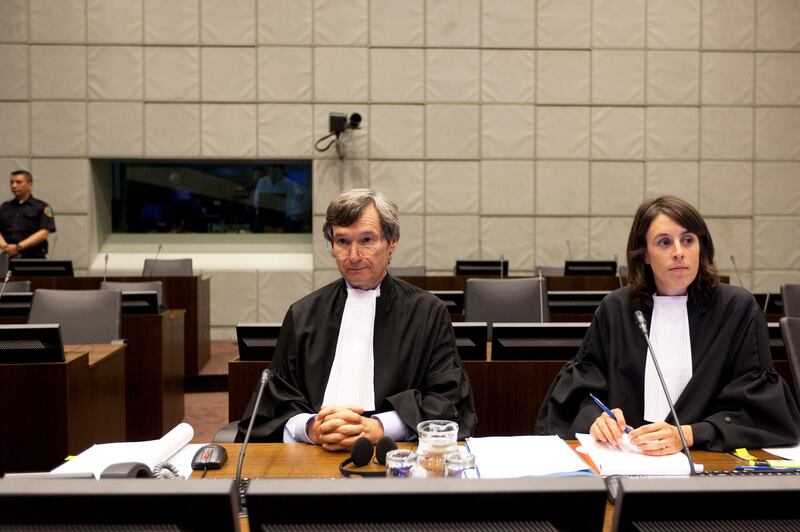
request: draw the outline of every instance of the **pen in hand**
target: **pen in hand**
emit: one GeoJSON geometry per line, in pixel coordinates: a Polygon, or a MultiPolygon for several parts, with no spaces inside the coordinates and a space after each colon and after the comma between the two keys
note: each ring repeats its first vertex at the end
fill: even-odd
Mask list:
{"type": "MultiPolygon", "coordinates": [[[[617,419],[613,412],[601,401],[597,397],[590,393],[589,395],[591,398],[598,406],[604,412],[612,419],[617,422],[617,419]]],[[[625,433],[630,433],[632,428],[626,426],[624,430],[625,433]]]]}

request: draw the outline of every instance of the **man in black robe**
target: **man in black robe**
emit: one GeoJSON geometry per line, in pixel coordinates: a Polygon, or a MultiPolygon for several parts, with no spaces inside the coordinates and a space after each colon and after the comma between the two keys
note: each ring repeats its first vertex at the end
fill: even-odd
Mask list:
{"type": "MultiPolygon", "coordinates": [[[[366,436],[374,443],[384,435],[404,440],[415,436],[416,425],[422,420],[437,419],[453,420],[459,424],[459,438],[470,435],[476,419],[470,384],[456,351],[454,336],[446,307],[437,297],[387,274],[388,263],[399,238],[396,207],[379,194],[365,190],[354,190],[337,197],[329,207],[323,232],[343,277],[294,303],[286,314],[271,365],[274,373],[256,416],[252,438],[261,441],[302,441],[319,444],[329,450],[348,449],[359,436],[366,436]],[[353,314],[348,317],[348,298],[359,297],[371,291],[378,293],[373,300],[374,318],[353,314]],[[360,391],[365,400],[334,404],[325,401],[348,396],[352,382],[365,384],[360,391]],[[361,346],[366,352],[366,363],[347,366],[347,359],[361,346]],[[350,375],[364,371],[366,375],[350,375]]],[[[239,426],[240,435],[246,431],[253,408],[255,392],[239,426]]]]}

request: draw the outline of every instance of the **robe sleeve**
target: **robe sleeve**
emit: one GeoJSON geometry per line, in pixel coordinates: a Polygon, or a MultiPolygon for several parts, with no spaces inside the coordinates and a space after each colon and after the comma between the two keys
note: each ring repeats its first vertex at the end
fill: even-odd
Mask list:
{"type": "MultiPolygon", "coordinates": [[[[315,413],[296,378],[298,371],[297,344],[292,309],[291,307],[284,318],[270,368],[274,374],[264,392],[259,410],[257,410],[251,440],[258,441],[279,442],[283,441],[283,427],[290,418],[299,413],[315,413]]],[[[243,438],[251,418],[258,390],[256,385],[239,426],[239,439],[243,438]]]]}
{"type": "Polygon", "coordinates": [[[438,419],[451,420],[459,424],[459,440],[471,435],[477,420],[469,379],[457,354],[455,338],[445,305],[437,305],[429,321],[426,338],[429,348],[423,376],[417,387],[405,390],[390,396],[385,399],[408,427],[415,431],[418,423],[424,420],[438,419]]]}
{"type": "MultiPolygon", "coordinates": [[[[694,438],[694,446],[714,451],[724,451],[739,447],[765,447],[796,444],[800,425],[800,410],[787,384],[775,371],[770,354],[767,323],[759,308],[752,302],[742,325],[732,324],[722,325],[725,334],[735,334],[728,328],[735,327],[737,342],[731,342],[729,356],[731,376],[706,411],[712,413],[701,421],[691,424],[694,438]]],[[[720,358],[726,353],[719,353],[720,358]]]]}
{"type": "Polygon", "coordinates": [[[608,398],[607,368],[608,364],[607,349],[607,332],[604,328],[605,317],[601,306],[596,313],[578,352],[560,371],[554,380],[541,406],[533,433],[541,435],[557,435],[566,439],[574,439],[576,433],[588,433],[590,426],[601,413],[589,396],[590,392],[605,402],[608,398]]]}

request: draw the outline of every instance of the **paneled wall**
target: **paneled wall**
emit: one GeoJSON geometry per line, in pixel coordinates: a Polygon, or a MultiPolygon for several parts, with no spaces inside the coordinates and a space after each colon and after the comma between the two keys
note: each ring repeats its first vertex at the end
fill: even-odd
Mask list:
{"type": "Polygon", "coordinates": [[[0,11],[0,174],[19,166],[33,169],[36,194],[52,202],[58,216],[58,257],[73,259],[79,269],[88,269],[104,242],[95,242],[94,191],[89,159],[107,157],[209,158],[314,157],[314,272],[211,272],[217,334],[228,334],[234,319],[275,319],[293,298],[336,277],[333,261],[325,255],[319,229],[326,204],[339,190],[364,185],[385,191],[402,209],[402,236],[395,266],[425,265],[430,273],[450,271],[456,258],[507,256],[514,272],[532,272],[535,265],[559,265],[570,253],[572,258],[621,256],[634,209],[646,197],[673,192],[696,204],[707,217],[717,244],[719,268],[736,282],[729,255],[734,255],[746,287],[774,291],[780,282],[800,282],[800,4],[789,0],[1,0],[0,11]],[[346,142],[346,160],[312,150],[314,141],[325,134],[330,111],[359,112],[365,120],[346,142]]]}

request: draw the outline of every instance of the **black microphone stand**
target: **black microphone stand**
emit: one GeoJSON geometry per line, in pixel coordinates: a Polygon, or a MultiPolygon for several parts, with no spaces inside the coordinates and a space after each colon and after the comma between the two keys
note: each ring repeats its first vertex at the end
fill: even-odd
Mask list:
{"type": "Polygon", "coordinates": [[[639,327],[647,343],[649,353],[656,369],[659,380],[666,397],[673,419],[677,427],[679,437],[682,444],[684,452],[689,462],[690,475],[693,476],[697,475],[690,449],[683,433],[680,422],[674,407],[674,404],[670,396],[663,376],[650,341],[647,330],[647,322],[642,312],[638,310],[634,314],[639,327]]]}

